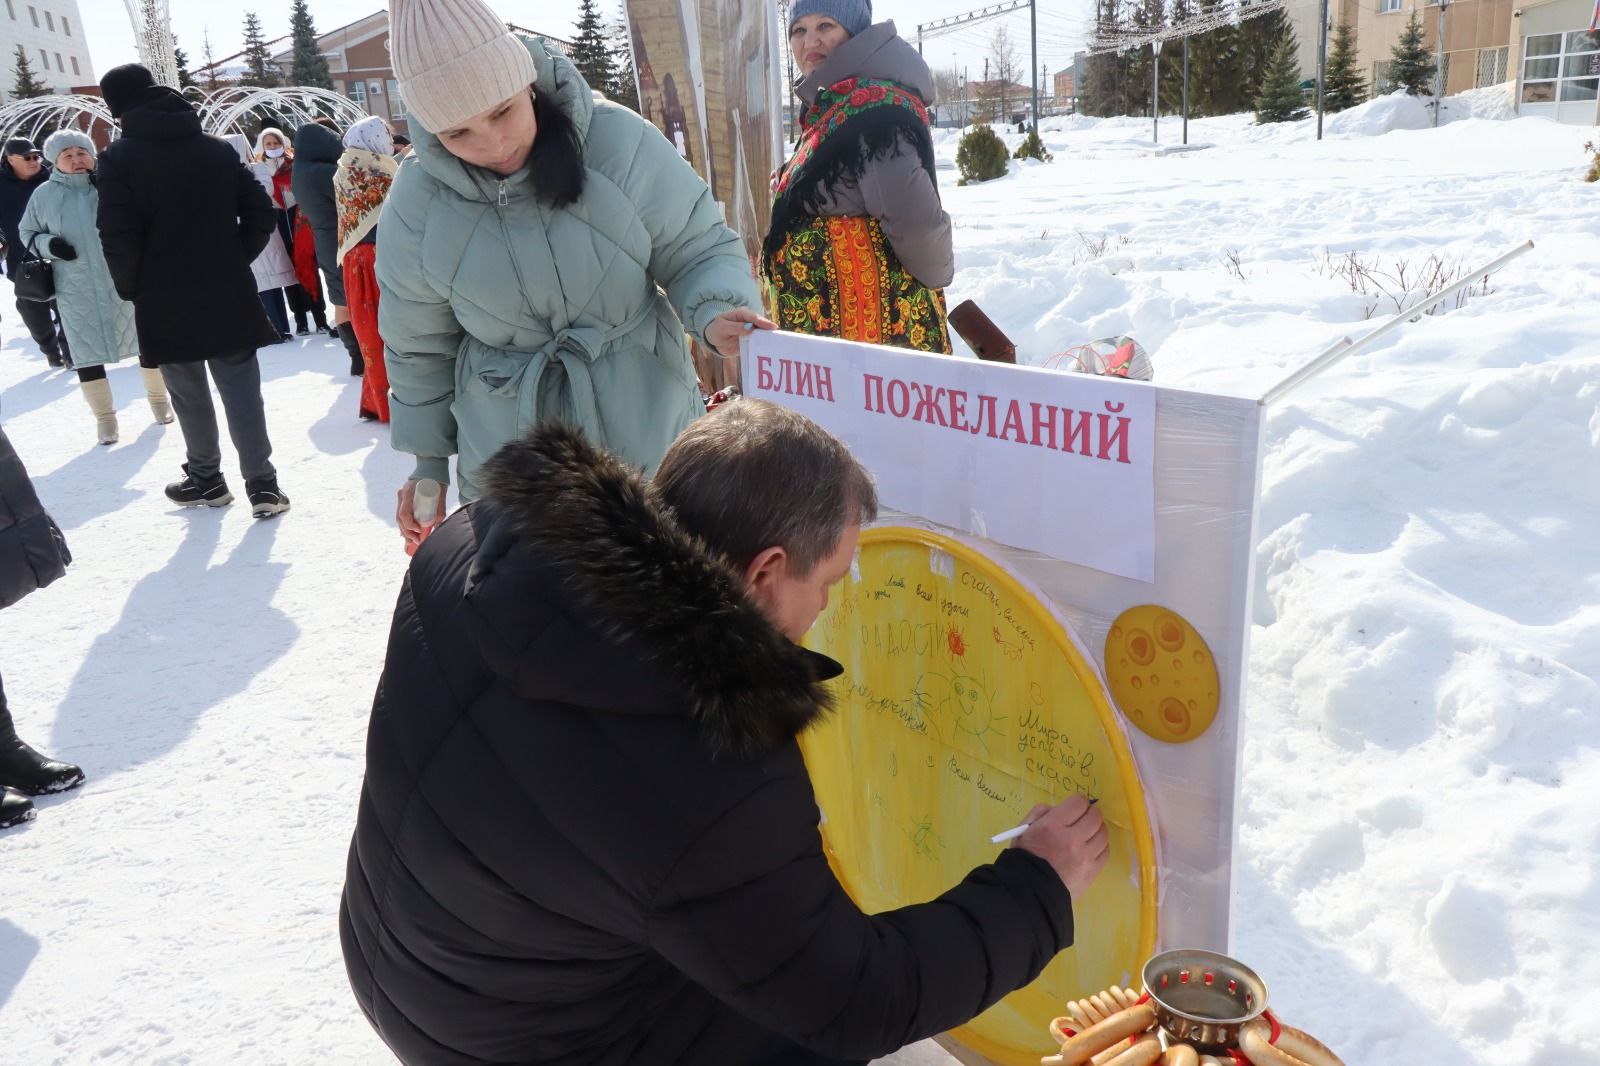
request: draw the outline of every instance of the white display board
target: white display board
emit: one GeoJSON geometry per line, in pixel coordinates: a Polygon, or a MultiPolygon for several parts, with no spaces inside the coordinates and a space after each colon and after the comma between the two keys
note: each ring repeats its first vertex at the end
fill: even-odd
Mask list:
{"type": "MultiPolygon", "coordinates": [[[[1158,946],[1228,950],[1239,771],[1242,746],[1262,412],[1255,399],[1206,394],[1152,384],[936,356],[768,331],[747,340],[743,368],[746,393],[802,412],[844,440],[874,475],[886,507],[883,525],[920,527],[965,542],[1039,598],[1092,658],[1132,753],[1155,836],[1159,877],[1158,946]],[[1214,708],[1188,700],[1214,664],[1214,708]],[[1058,412],[1053,448],[1046,406],[1058,412]]],[[[847,689],[840,705],[844,715],[868,713],[847,689]]]]}

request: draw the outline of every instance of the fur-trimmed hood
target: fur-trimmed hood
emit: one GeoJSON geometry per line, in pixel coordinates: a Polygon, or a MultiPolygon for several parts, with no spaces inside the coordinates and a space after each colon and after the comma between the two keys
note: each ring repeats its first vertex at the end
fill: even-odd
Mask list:
{"type": "Polygon", "coordinates": [[[695,720],[713,749],[750,756],[782,746],[832,708],[832,696],[822,683],[843,672],[838,663],[796,645],[772,626],[744,593],[742,577],[679,524],[637,473],[568,427],[543,426],[507,446],[483,468],[488,495],[477,507],[478,549],[468,581],[468,600],[485,631],[495,631],[484,651],[491,667],[529,699],[553,699],[594,709],[646,714],[686,714],[695,720]],[[531,625],[505,624],[512,613],[531,625]]]}

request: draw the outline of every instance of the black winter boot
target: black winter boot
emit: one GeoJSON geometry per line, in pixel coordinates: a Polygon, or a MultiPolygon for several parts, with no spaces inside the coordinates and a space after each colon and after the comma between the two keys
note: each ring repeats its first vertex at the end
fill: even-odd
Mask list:
{"type": "Polygon", "coordinates": [[[204,506],[213,508],[226,506],[232,502],[233,498],[224,478],[220,473],[210,480],[202,481],[190,474],[186,462],[183,466],[185,477],[180,481],[169,484],[164,491],[169,500],[184,507],[204,506]]]}
{"type": "Polygon", "coordinates": [[[8,711],[0,708],[0,788],[13,789],[27,795],[36,796],[66,791],[81,784],[84,779],[83,771],[77,766],[51,759],[34,750],[17,737],[8,711]]]}
{"type": "Polygon", "coordinates": [[[337,326],[338,334],[351,358],[351,376],[356,377],[364,376],[364,362],[354,328],[352,323],[347,322],[337,326]]]}
{"type": "Polygon", "coordinates": [[[0,829],[6,829],[36,817],[36,812],[30,799],[18,792],[8,788],[0,788],[0,829]]]}

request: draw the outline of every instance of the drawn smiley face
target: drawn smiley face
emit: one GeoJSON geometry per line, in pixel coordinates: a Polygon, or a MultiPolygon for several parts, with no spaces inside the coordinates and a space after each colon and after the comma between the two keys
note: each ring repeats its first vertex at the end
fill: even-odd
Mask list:
{"type": "Polygon", "coordinates": [[[1104,660],[1108,684],[1123,715],[1144,733],[1168,743],[1186,743],[1202,735],[1215,719],[1220,703],[1220,683],[1214,656],[1194,626],[1175,612],[1152,604],[1126,610],[1114,623],[1107,636],[1104,660]]]}

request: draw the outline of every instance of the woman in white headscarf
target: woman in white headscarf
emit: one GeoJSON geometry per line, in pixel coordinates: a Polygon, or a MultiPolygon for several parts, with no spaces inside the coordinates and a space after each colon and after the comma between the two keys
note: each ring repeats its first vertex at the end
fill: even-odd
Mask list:
{"type": "MultiPolygon", "coordinates": [[[[267,315],[280,337],[280,343],[291,340],[285,290],[298,283],[292,260],[279,231],[274,231],[269,239],[267,246],[251,265],[256,280],[259,298],[267,315]]],[[[225,138],[235,147],[243,164],[252,172],[269,196],[273,195],[272,167],[253,160],[248,140],[242,134],[233,134],[225,138]]]]}
{"type": "Polygon", "coordinates": [[[314,239],[309,227],[303,221],[292,192],[294,156],[288,137],[278,128],[266,127],[259,133],[255,146],[255,162],[263,165],[271,180],[271,193],[278,216],[278,231],[295,267],[297,283],[286,289],[289,311],[294,316],[296,332],[304,336],[312,331],[306,320],[309,313],[315,323],[316,331],[337,339],[338,334],[327,322],[315,254],[314,239]]]}
{"type": "Polygon", "coordinates": [[[351,125],[342,140],[345,147],[334,178],[335,200],[338,212],[338,262],[344,275],[347,304],[363,363],[360,417],[389,422],[388,381],[378,323],[379,291],[375,273],[377,224],[398,167],[391,130],[381,117],[373,116],[351,125]]]}

